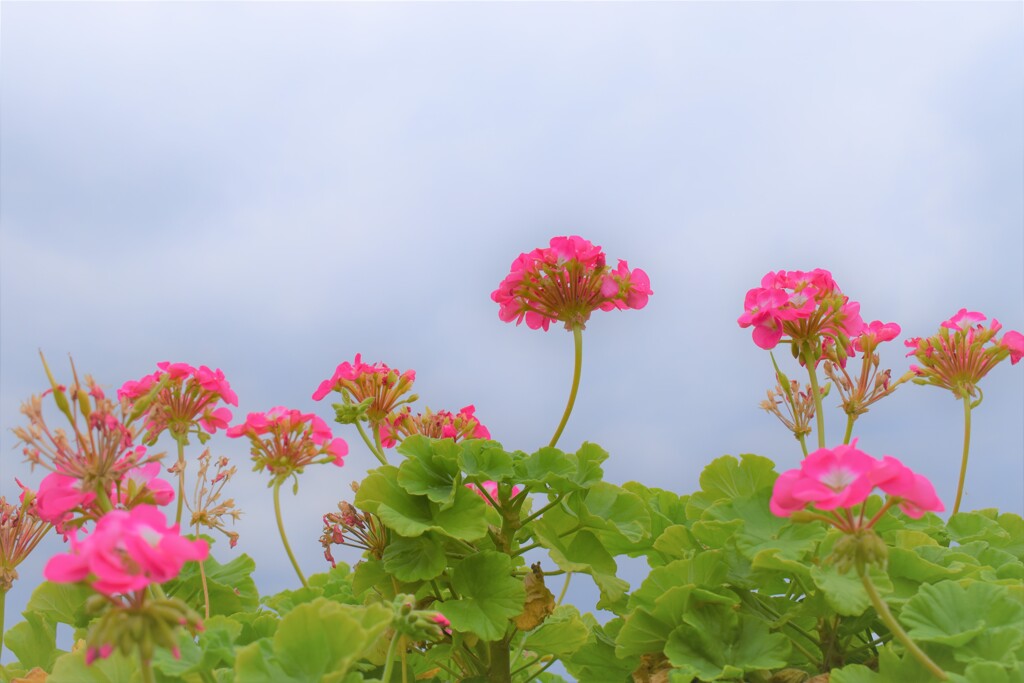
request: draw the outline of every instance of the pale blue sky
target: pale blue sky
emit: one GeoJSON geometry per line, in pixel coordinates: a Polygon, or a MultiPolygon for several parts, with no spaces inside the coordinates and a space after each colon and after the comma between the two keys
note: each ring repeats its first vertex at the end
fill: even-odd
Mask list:
{"type": "MultiPolygon", "coordinates": [[[[896,321],[908,336],[927,335],[962,306],[999,318],[1009,328],[1024,330],[1024,24],[1019,3],[108,3],[4,3],[2,9],[0,133],[0,492],[15,495],[14,475],[37,484],[13,448],[19,401],[46,387],[35,351],[43,349],[60,372],[66,353],[112,391],[168,359],[222,368],[241,399],[236,416],[280,404],[331,415],[309,395],[338,363],[355,355],[416,371],[421,405],[453,410],[471,402],[495,438],[510,448],[532,450],[547,443],[563,408],[571,372],[571,335],[503,325],[489,296],[516,256],[560,234],[580,234],[649,273],[655,294],[646,310],[595,314],[585,334],[582,394],[560,445],[569,449],[588,439],[610,450],[607,477],[692,492],[702,466],[718,455],[756,452],[792,468],[800,455],[792,437],[756,407],[773,377],[769,359],[736,324],[745,293],[767,270],[828,268],[869,320],[896,321]]],[[[951,505],[960,451],[961,409],[951,394],[907,385],[862,418],[860,447],[874,455],[893,454],[935,481],[940,495],[951,505]]],[[[1006,363],[984,381],[964,506],[1024,511],[1024,368],[1006,363]]],[[[307,572],[321,571],[320,518],[373,463],[353,432],[339,427],[353,451],[345,468],[310,471],[284,510],[291,539],[307,572]]],[[[245,445],[218,437],[210,445],[236,459],[242,471],[234,494],[246,508],[239,549],[256,557],[260,586],[271,592],[295,583],[272,528],[269,492],[249,467],[245,445]]],[[[8,602],[8,623],[15,621],[55,540],[29,563],[8,602]]],[[[909,366],[900,343],[882,353],[896,376],[909,366]]],[[[841,439],[842,415],[828,408],[830,441],[841,439]]]]}

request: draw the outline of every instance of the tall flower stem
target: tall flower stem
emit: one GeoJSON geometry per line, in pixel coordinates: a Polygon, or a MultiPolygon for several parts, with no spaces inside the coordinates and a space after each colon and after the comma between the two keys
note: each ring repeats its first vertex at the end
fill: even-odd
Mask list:
{"type": "Polygon", "coordinates": [[[552,448],[556,445],[566,425],[570,415],[573,409],[580,382],[582,363],[582,328],[577,326],[573,326],[574,348],[574,370],[571,388],[566,408],[559,424],[549,444],[552,448]]]}
{"type": "Polygon", "coordinates": [[[288,542],[283,523],[280,504],[280,487],[283,482],[282,478],[279,477],[275,479],[273,489],[273,496],[276,519],[279,531],[284,547],[293,567],[297,574],[303,586],[308,588],[308,584],[297,562],[288,542]]]}
{"type": "Polygon", "coordinates": [[[852,437],[853,428],[856,418],[853,414],[848,416],[846,431],[844,435],[844,439],[843,444],[848,445],[852,437]]]}
{"type": "Polygon", "coordinates": [[[376,447],[373,441],[371,441],[363,428],[361,422],[355,422],[358,432],[372,454],[380,461],[382,465],[387,465],[388,463],[381,449],[376,447]]]}
{"type": "Polygon", "coordinates": [[[140,668],[141,678],[143,683],[155,683],[150,661],[143,656],[140,648],[140,668]]]}
{"type": "Polygon", "coordinates": [[[964,408],[964,435],[962,459],[957,491],[952,514],[956,514],[960,507],[965,480],[969,451],[971,431],[971,412],[972,408],[970,398],[966,396],[963,398],[964,408]]]}
{"type": "Polygon", "coordinates": [[[180,526],[183,513],[185,478],[184,442],[182,437],[176,437],[177,449],[178,488],[177,495],[177,507],[175,520],[175,524],[180,526]]]}
{"type": "Polygon", "coordinates": [[[911,655],[939,680],[947,680],[947,674],[927,656],[902,628],[878,593],[876,588],[864,568],[858,567],[857,571],[870,600],[878,615],[896,639],[900,641],[911,655]]]}
{"type": "Polygon", "coordinates": [[[808,349],[804,353],[804,359],[808,372],[810,385],[814,399],[815,406],[816,429],[819,448],[825,448],[824,416],[822,410],[822,398],[816,374],[815,361],[808,349]]]}

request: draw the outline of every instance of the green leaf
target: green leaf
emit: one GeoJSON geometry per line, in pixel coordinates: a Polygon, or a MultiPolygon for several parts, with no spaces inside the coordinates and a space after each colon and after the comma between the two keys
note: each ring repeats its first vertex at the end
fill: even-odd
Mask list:
{"type": "Polygon", "coordinates": [[[680,674],[695,676],[705,681],[738,678],[743,672],[781,668],[786,665],[790,650],[789,640],[781,634],[771,633],[766,625],[758,619],[735,612],[730,606],[706,603],[689,609],[684,617],[686,623],[673,630],[669,635],[664,651],[670,662],[679,669],[680,674]]]}
{"type": "Polygon", "coordinates": [[[383,466],[370,473],[360,486],[355,498],[355,506],[377,515],[384,524],[402,536],[415,537],[429,531],[434,531],[466,541],[473,541],[485,537],[490,523],[499,523],[496,512],[477,494],[462,486],[456,486],[450,506],[444,507],[429,500],[426,496],[411,495],[396,482],[398,470],[391,466],[383,466]]]}
{"type": "Polygon", "coordinates": [[[425,495],[430,500],[443,506],[451,505],[457,487],[461,486],[459,479],[458,456],[459,448],[452,439],[431,440],[419,435],[413,435],[403,441],[396,450],[408,458],[399,466],[398,481],[399,485],[412,495],[425,495]]]}
{"type": "Polygon", "coordinates": [[[514,471],[512,455],[502,450],[496,442],[484,440],[469,440],[460,443],[460,450],[458,456],[458,465],[464,474],[466,478],[481,483],[488,480],[499,482],[512,480],[514,471]]]}
{"type": "Polygon", "coordinates": [[[730,500],[750,497],[762,490],[771,489],[778,475],[774,470],[774,463],[769,459],[749,454],[743,454],[740,461],[728,455],[717,458],[704,468],[700,476],[701,491],[692,495],[687,503],[686,516],[692,519],[699,519],[703,511],[719,500],[730,500]]]}
{"type": "Polygon", "coordinates": [[[578,610],[575,607],[564,605],[556,608],[540,627],[531,632],[526,639],[524,649],[541,654],[548,654],[560,657],[564,657],[573,653],[585,644],[590,636],[590,630],[580,617],[578,610]]]}
{"type": "Polygon", "coordinates": [[[677,560],[652,570],[639,589],[630,595],[628,605],[630,609],[640,606],[653,609],[658,600],[670,589],[679,586],[701,586],[709,588],[718,588],[726,579],[726,568],[720,551],[707,551],[690,558],[677,560]]]}
{"type": "MultiPolygon", "coordinates": [[[[943,644],[957,649],[958,659],[969,654],[963,648],[980,636],[978,645],[986,648],[996,639],[1003,654],[1018,649],[1024,640],[1024,632],[1020,627],[1024,620],[1024,606],[1012,598],[1009,590],[1005,586],[975,582],[965,586],[952,581],[944,581],[934,585],[923,585],[917,594],[905,603],[900,620],[908,626],[908,634],[917,641],[943,644]]],[[[986,652],[990,656],[996,653],[986,652]]]]}
{"type": "MultiPolygon", "coordinates": [[[[602,626],[595,623],[591,624],[591,639],[568,658],[563,660],[568,671],[575,676],[577,680],[595,683],[633,683],[632,672],[637,668],[638,662],[628,659],[621,659],[616,656],[615,639],[623,624],[623,618],[616,618],[602,626]]],[[[593,620],[592,615],[584,615],[585,619],[593,620]]]]}
{"type": "Polygon", "coordinates": [[[313,574],[307,580],[308,587],[302,587],[292,590],[284,590],[274,595],[262,598],[261,602],[277,612],[282,616],[298,605],[309,602],[318,597],[324,597],[343,604],[359,604],[354,595],[352,585],[353,577],[347,565],[340,563],[328,572],[313,574]]]}
{"type": "MultiPolygon", "coordinates": [[[[842,575],[833,565],[813,566],[810,571],[811,577],[817,587],[822,590],[829,605],[839,614],[845,616],[858,616],[872,605],[860,577],[854,569],[842,575]]],[[[891,592],[893,587],[888,575],[879,569],[872,567],[868,573],[877,590],[882,594],[891,592]]]]}
{"type": "Polygon", "coordinates": [[[16,656],[20,664],[27,670],[37,667],[49,671],[57,657],[65,652],[56,648],[56,625],[39,613],[26,610],[23,614],[24,620],[16,624],[4,634],[3,642],[16,656]]]}
{"type": "Polygon", "coordinates": [[[424,581],[434,579],[442,573],[447,565],[447,558],[440,540],[433,534],[429,532],[413,538],[398,538],[391,542],[386,549],[382,558],[384,569],[402,582],[424,581]]]}
{"type": "Polygon", "coordinates": [[[83,628],[89,624],[90,617],[85,610],[86,600],[95,593],[92,589],[84,585],[42,582],[33,592],[26,606],[24,614],[33,613],[54,624],[61,623],[68,624],[76,628],[83,628]]]}
{"type": "Polygon", "coordinates": [[[452,568],[452,588],[458,599],[447,600],[436,607],[450,620],[453,629],[466,633],[472,633],[487,641],[496,641],[504,636],[510,619],[522,612],[526,597],[523,583],[512,576],[512,561],[507,555],[494,551],[483,551],[456,563],[452,568]]]}
{"type": "MultiPolygon", "coordinates": [[[[211,555],[205,560],[204,567],[208,585],[211,615],[230,615],[239,612],[256,611],[259,607],[259,593],[251,575],[255,568],[255,561],[247,554],[242,554],[226,564],[221,564],[211,555]]],[[[176,578],[164,584],[163,588],[169,597],[176,597],[201,610],[204,602],[202,580],[198,562],[188,562],[176,578]]]]}
{"type": "Polygon", "coordinates": [[[116,651],[107,658],[96,660],[88,666],[84,660],[85,648],[76,651],[62,655],[55,661],[52,673],[46,679],[47,683],[138,683],[142,680],[137,657],[129,658],[116,651]]]}
{"type": "Polygon", "coordinates": [[[601,530],[613,530],[628,540],[635,543],[650,535],[651,523],[649,510],[640,497],[621,488],[605,482],[595,482],[586,492],[585,496],[570,498],[574,502],[578,501],[582,503],[577,511],[581,521],[588,527],[601,530]]]}
{"type": "Polygon", "coordinates": [[[516,480],[523,484],[543,486],[548,486],[559,492],[566,492],[580,488],[573,480],[576,470],[576,463],[562,451],[555,448],[545,447],[530,455],[517,459],[514,463],[516,480]]]}

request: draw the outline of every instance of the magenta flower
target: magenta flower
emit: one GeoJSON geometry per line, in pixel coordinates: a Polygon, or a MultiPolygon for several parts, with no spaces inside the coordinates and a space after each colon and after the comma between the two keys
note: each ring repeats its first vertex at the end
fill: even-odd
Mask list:
{"type": "Polygon", "coordinates": [[[816,269],[810,272],[796,271],[769,272],[761,279],[761,286],[747,291],[744,303],[744,313],[736,320],[742,328],[753,327],[752,334],[755,344],[764,349],[773,349],[785,336],[799,347],[809,347],[818,357],[826,344],[834,348],[832,354],[841,363],[853,353],[852,338],[859,336],[864,326],[857,302],[852,302],[841,292],[828,270],[816,269]]]}
{"type": "Polygon", "coordinates": [[[415,395],[403,399],[402,397],[409,393],[415,380],[415,371],[411,370],[401,372],[382,363],[368,364],[362,362],[360,353],[356,355],[353,363],[345,362],[338,365],[333,375],[321,383],[312,398],[317,401],[321,400],[333,391],[340,393],[347,402],[358,404],[369,401],[366,415],[372,425],[377,426],[400,405],[416,400],[415,395]]]}
{"type": "Polygon", "coordinates": [[[853,338],[853,346],[855,350],[860,353],[869,354],[877,348],[880,343],[894,340],[900,334],[901,330],[900,326],[895,323],[884,323],[876,320],[864,326],[859,336],[853,338]]]}
{"type": "Polygon", "coordinates": [[[938,512],[944,509],[929,480],[906,467],[896,458],[887,455],[880,461],[856,449],[856,439],[853,444],[815,451],[802,461],[800,468],[782,473],[775,482],[769,507],[774,515],[787,517],[812,505],[818,509],[833,512],[831,517],[816,516],[850,534],[871,527],[890,506],[897,505],[910,517],[917,518],[930,511],[938,512]],[[849,510],[865,501],[876,486],[889,496],[885,505],[868,523],[854,517],[849,510]]]}
{"type": "Polygon", "coordinates": [[[41,481],[34,500],[35,511],[39,518],[53,525],[58,532],[66,535],[69,531],[66,524],[74,518],[74,512],[89,508],[96,498],[96,493],[82,490],[82,480],[59,472],[52,472],[41,481]]]}
{"type": "Polygon", "coordinates": [[[901,510],[910,517],[917,519],[929,511],[940,512],[945,509],[938,497],[932,484],[927,478],[910,470],[897,459],[890,456],[884,456],[883,461],[875,468],[870,477],[874,484],[891,497],[897,499],[901,510]]]}
{"type": "Polygon", "coordinates": [[[770,505],[772,513],[784,517],[811,504],[822,510],[832,510],[836,508],[847,508],[862,503],[870,494],[874,486],[869,476],[878,462],[852,445],[842,445],[832,449],[819,449],[811,453],[802,461],[799,469],[784,473],[776,480],[770,505]]]}
{"type": "Polygon", "coordinates": [[[186,439],[188,433],[201,428],[211,434],[226,427],[232,416],[229,409],[216,406],[220,401],[237,407],[238,399],[220,369],[212,370],[204,365],[197,368],[184,363],[159,362],[157,366],[159,371],[135,381],[128,381],[118,391],[118,398],[129,403],[134,410],[142,409],[145,419],[144,425],[145,431],[143,442],[152,445],[163,431],[169,430],[176,439],[186,439]]]}
{"type": "Polygon", "coordinates": [[[548,329],[553,322],[564,322],[566,329],[582,329],[594,310],[639,309],[644,307],[653,293],[646,273],[639,269],[630,270],[626,261],[620,259],[615,270],[611,269],[601,248],[578,236],[553,237],[548,248],[520,254],[513,262],[509,274],[491,294],[492,300],[499,304],[499,318],[506,322],[526,323],[531,329],[548,329]]]}
{"type": "Polygon", "coordinates": [[[995,318],[988,327],[984,323],[986,317],[982,314],[961,309],[957,314],[942,323],[936,335],[925,338],[916,337],[905,340],[905,344],[910,350],[906,356],[913,356],[921,365],[911,365],[911,369],[915,374],[914,383],[927,384],[950,390],[958,398],[975,398],[980,394],[976,384],[993,368],[1009,356],[1012,365],[1024,357],[1024,337],[1017,331],[1007,331],[1000,340],[995,337],[1003,327],[995,318]]]}
{"type": "Polygon", "coordinates": [[[420,434],[430,438],[448,438],[458,441],[471,438],[476,439],[486,439],[491,437],[489,431],[474,415],[475,409],[473,405],[463,407],[457,415],[447,411],[432,412],[428,407],[423,413],[413,415],[408,406],[389,416],[380,425],[381,442],[384,447],[391,448],[401,440],[413,434],[420,434]]]}
{"type": "Polygon", "coordinates": [[[159,477],[161,470],[160,462],[151,462],[145,465],[133,468],[111,489],[110,496],[113,503],[127,507],[134,507],[140,504],[147,504],[161,506],[169,504],[174,499],[175,491],[172,485],[159,477]]]}
{"type": "Polygon", "coordinates": [[[177,525],[168,527],[163,514],[154,506],[142,505],[128,510],[112,510],[99,519],[93,532],[80,541],[75,534],[71,538],[71,553],[55,555],[44,568],[45,579],[60,583],[71,583],[86,581],[97,591],[110,596],[141,590],[152,583],[163,583],[177,576],[185,562],[192,560],[204,560],[208,554],[208,545],[202,540],[192,541],[180,536],[177,525]]]}
{"type": "Polygon", "coordinates": [[[334,438],[328,425],[317,416],[277,406],[264,413],[249,413],[244,423],[227,429],[227,436],[233,438],[248,437],[252,443],[251,453],[255,463],[254,470],[267,469],[278,478],[301,472],[308,464],[331,463],[340,467],[348,450],[348,444],[341,438],[334,438]]]}

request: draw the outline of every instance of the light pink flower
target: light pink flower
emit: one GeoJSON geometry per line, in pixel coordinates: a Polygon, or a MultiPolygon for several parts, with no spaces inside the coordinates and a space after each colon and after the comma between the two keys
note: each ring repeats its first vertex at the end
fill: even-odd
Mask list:
{"type": "Polygon", "coordinates": [[[109,596],[140,590],[153,583],[163,583],[177,576],[186,561],[206,559],[209,548],[204,540],[191,541],[179,535],[177,524],[168,528],[164,515],[154,506],[142,505],[128,510],[112,510],[99,519],[93,532],[80,541],[75,534],[71,539],[71,553],[55,555],[44,568],[44,577],[59,584],[86,581],[96,590],[109,596]]]}
{"type": "Polygon", "coordinates": [[[490,296],[499,306],[499,319],[506,322],[526,323],[531,329],[549,330],[551,323],[562,322],[567,329],[582,329],[594,310],[639,309],[644,307],[653,293],[646,273],[640,269],[630,270],[626,261],[620,259],[615,270],[611,269],[601,248],[578,236],[552,237],[548,247],[521,254],[513,261],[509,273],[490,296]]]}
{"type": "Polygon", "coordinates": [[[258,469],[267,469],[277,476],[285,476],[302,471],[308,464],[331,463],[341,467],[348,450],[347,442],[340,438],[334,438],[328,425],[319,416],[277,406],[264,413],[249,413],[245,422],[228,429],[226,433],[230,438],[248,437],[251,442],[251,453],[258,469]]]}
{"type": "Polygon", "coordinates": [[[877,320],[870,323],[864,327],[859,336],[853,338],[853,344],[855,351],[863,353],[871,353],[880,343],[893,340],[900,334],[901,330],[900,326],[895,323],[884,323],[877,320]]]}
{"type": "Polygon", "coordinates": [[[74,511],[90,506],[95,499],[95,494],[81,490],[82,480],[59,472],[53,472],[45,477],[41,482],[35,496],[35,509],[39,518],[54,525],[58,532],[63,533],[67,532],[65,524],[74,517],[74,511]]]}
{"type": "Polygon", "coordinates": [[[175,495],[175,491],[172,485],[159,477],[161,467],[159,462],[152,462],[129,470],[119,483],[112,487],[110,494],[111,499],[114,503],[128,507],[133,507],[143,503],[161,506],[166,505],[173,501],[175,495]]]}
{"type": "Polygon", "coordinates": [[[986,320],[986,316],[979,312],[970,312],[965,308],[961,308],[958,313],[942,323],[941,327],[954,330],[966,330],[972,327],[976,323],[981,323],[986,320]]]}
{"type": "Polygon", "coordinates": [[[312,396],[313,400],[321,400],[333,391],[339,393],[350,403],[359,404],[368,399],[370,404],[365,414],[372,425],[376,426],[398,407],[415,400],[415,396],[403,397],[411,391],[415,378],[415,371],[409,370],[402,372],[381,363],[369,364],[362,362],[360,353],[356,355],[353,363],[346,361],[338,365],[333,375],[322,382],[312,396]]]}
{"type": "Polygon", "coordinates": [[[1024,354],[1024,336],[1019,332],[1010,330],[1000,339],[998,343],[1008,350],[1012,365],[1020,361],[1024,354]]]}

